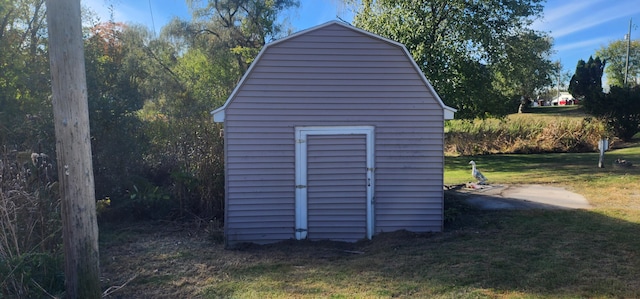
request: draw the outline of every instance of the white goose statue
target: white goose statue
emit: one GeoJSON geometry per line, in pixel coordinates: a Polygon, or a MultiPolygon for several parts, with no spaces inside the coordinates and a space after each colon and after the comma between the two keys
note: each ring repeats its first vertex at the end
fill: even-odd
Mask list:
{"type": "Polygon", "coordinates": [[[487,179],[481,172],[477,170],[475,161],[471,161],[468,163],[472,165],[472,171],[471,173],[474,178],[478,180],[478,184],[484,185],[486,183],[487,179]]]}

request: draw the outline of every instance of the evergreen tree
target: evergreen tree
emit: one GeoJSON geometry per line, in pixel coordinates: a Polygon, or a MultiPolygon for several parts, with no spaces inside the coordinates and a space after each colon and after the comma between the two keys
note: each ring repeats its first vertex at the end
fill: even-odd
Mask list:
{"type": "Polygon", "coordinates": [[[589,106],[596,103],[594,101],[590,101],[591,99],[599,96],[602,92],[602,77],[606,63],[606,61],[602,61],[599,57],[594,58],[590,56],[589,61],[579,60],[575,72],[570,81],[569,87],[569,91],[575,99],[583,100],[588,111],[593,109],[589,106]]]}
{"type": "Polygon", "coordinates": [[[576,70],[570,81],[569,90],[574,97],[581,100],[587,112],[601,119],[607,124],[609,131],[612,135],[620,138],[625,141],[629,141],[638,132],[640,121],[640,87],[629,88],[629,87],[624,88],[612,86],[610,92],[606,94],[602,92],[602,76],[604,72],[606,61],[602,61],[599,57],[594,58],[590,57],[588,61],[580,60],[576,66],[576,70]]]}

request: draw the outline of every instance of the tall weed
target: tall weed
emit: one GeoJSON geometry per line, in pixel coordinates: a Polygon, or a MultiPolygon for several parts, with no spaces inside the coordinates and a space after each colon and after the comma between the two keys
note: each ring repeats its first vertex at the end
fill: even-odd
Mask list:
{"type": "Polygon", "coordinates": [[[537,153],[560,152],[585,152],[597,150],[598,140],[605,135],[605,127],[603,123],[595,119],[587,117],[576,117],[548,116],[537,114],[521,114],[517,115],[511,115],[503,119],[451,120],[445,124],[445,151],[447,155],[473,155],[511,153],[537,153]]]}
{"type": "Polygon", "coordinates": [[[162,120],[156,120],[148,123],[149,136],[155,136],[152,140],[152,150],[145,160],[152,174],[148,175],[156,186],[164,186],[178,204],[179,217],[195,217],[209,220],[222,219],[224,211],[224,161],[223,144],[220,125],[212,124],[209,118],[193,117],[168,121],[162,120]]]}
{"type": "Polygon", "coordinates": [[[0,297],[21,298],[43,297],[44,293],[62,293],[64,286],[63,259],[61,229],[60,204],[55,177],[55,167],[47,155],[33,153],[19,152],[5,153],[0,158],[0,297]]]}

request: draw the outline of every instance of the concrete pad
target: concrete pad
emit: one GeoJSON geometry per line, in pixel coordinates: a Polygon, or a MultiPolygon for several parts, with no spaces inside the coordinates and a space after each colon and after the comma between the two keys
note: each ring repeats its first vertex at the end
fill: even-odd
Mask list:
{"type": "Polygon", "coordinates": [[[467,203],[483,209],[491,210],[508,209],[514,209],[518,210],[525,209],[591,209],[592,207],[587,200],[583,196],[560,187],[549,186],[545,185],[514,185],[510,186],[494,185],[471,185],[470,188],[465,188],[459,189],[460,192],[467,195],[467,203]]]}

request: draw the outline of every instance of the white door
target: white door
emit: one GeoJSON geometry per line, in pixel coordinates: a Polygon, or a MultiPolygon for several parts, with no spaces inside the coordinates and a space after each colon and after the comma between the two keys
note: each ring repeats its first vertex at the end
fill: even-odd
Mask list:
{"type": "Polygon", "coordinates": [[[374,229],[373,209],[374,171],[373,126],[354,126],[340,127],[296,127],[296,239],[328,239],[350,241],[372,237],[374,229]]]}

